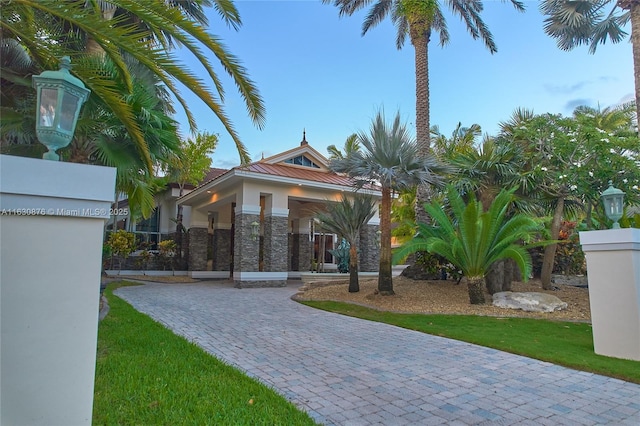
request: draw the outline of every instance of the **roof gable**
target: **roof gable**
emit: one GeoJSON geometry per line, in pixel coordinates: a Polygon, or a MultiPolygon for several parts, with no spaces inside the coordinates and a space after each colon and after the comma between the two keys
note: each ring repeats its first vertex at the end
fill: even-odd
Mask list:
{"type": "Polygon", "coordinates": [[[321,154],[307,143],[304,143],[299,146],[267,158],[260,160],[259,163],[274,164],[281,164],[286,166],[310,168],[319,171],[329,171],[328,162],[327,158],[321,154]]]}

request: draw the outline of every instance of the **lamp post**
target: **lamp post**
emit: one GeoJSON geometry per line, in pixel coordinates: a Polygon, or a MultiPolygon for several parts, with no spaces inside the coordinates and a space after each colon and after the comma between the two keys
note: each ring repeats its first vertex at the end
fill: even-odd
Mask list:
{"type": "Polygon", "coordinates": [[[603,202],[605,213],[608,218],[614,222],[611,228],[614,229],[619,229],[620,227],[618,220],[622,218],[623,212],[624,192],[621,190],[613,187],[611,179],[609,182],[609,187],[600,195],[603,202]]]}
{"type": "Polygon", "coordinates": [[[36,134],[39,141],[49,149],[43,156],[43,159],[58,161],[59,157],[56,151],[69,145],[73,137],[82,104],[87,100],[90,90],[86,89],[81,80],[70,74],[71,62],[69,56],[64,56],[60,62],[60,69],[56,71],[47,70],[39,75],[32,77],[33,85],[36,89],[37,93],[36,134]]]}

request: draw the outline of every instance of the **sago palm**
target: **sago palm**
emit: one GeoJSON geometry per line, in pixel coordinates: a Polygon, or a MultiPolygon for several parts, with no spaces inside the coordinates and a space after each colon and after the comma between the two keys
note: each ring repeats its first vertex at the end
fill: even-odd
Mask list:
{"type": "Polygon", "coordinates": [[[336,203],[327,203],[325,212],[317,212],[315,216],[320,222],[321,228],[327,232],[334,233],[343,238],[350,244],[349,258],[349,292],[359,292],[358,265],[358,257],[357,248],[361,228],[376,214],[375,201],[371,195],[354,192],[351,198],[343,195],[340,201],[336,203]]]}
{"type": "Polygon", "coordinates": [[[380,185],[382,194],[380,215],[381,241],[378,289],[381,295],[394,295],[391,268],[391,190],[400,190],[420,184],[437,184],[440,180],[437,174],[445,170],[432,156],[424,157],[418,155],[418,146],[405,125],[401,123],[399,112],[391,125],[387,124],[383,112],[379,112],[372,122],[369,132],[359,132],[357,137],[362,148],[343,158],[336,158],[330,161],[330,166],[334,171],[352,176],[361,186],[365,183],[380,185]]]}
{"type": "Polygon", "coordinates": [[[520,244],[520,240],[528,240],[540,229],[538,223],[530,216],[523,214],[507,215],[513,199],[514,189],[508,191],[503,190],[497,195],[489,208],[485,211],[481,203],[473,197],[466,205],[462,197],[453,186],[449,185],[446,190],[452,216],[451,218],[442,206],[436,202],[424,205],[434,224],[418,223],[418,231],[415,238],[404,244],[394,253],[394,259],[401,259],[412,253],[419,251],[427,251],[442,256],[462,271],[467,281],[470,304],[481,304],[485,302],[484,289],[484,276],[494,262],[508,258],[513,259],[520,268],[524,280],[528,279],[531,269],[531,259],[527,249],[520,244]]]}

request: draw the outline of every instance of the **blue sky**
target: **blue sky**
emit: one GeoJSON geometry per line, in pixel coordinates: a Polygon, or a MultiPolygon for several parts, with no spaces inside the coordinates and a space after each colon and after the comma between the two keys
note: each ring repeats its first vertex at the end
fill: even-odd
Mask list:
{"type": "MultiPolygon", "coordinates": [[[[339,19],[336,8],[314,0],[281,1],[265,0],[248,1],[236,0],[236,4],[244,24],[238,32],[226,28],[214,10],[209,11],[210,33],[221,38],[229,51],[239,57],[258,87],[266,105],[266,126],[259,131],[248,118],[244,104],[231,80],[225,79],[227,113],[254,160],[298,146],[305,128],[307,141],[325,156],[327,146],[333,144],[341,147],[350,134],[368,128],[371,120],[379,109],[383,107],[390,120],[397,110],[411,128],[415,120],[415,85],[414,50],[408,39],[402,50],[397,50],[395,44],[396,32],[389,19],[361,37],[361,26],[365,13],[339,19]]],[[[559,113],[569,116],[576,106],[583,105],[606,107],[633,99],[633,66],[630,42],[601,45],[595,55],[589,55],[586,45],[567,53],[558,49],[554,40],[544,34],[537,1],[526,1],[527,13],[517,13],[510,4],[496,1],[485,1],[484,20],[493,34],[499,51],[492,56],[480,40],[473,40],[458,18],[445,11],[451,40],[443,49],[433,40],[430,44],[430,97],[431,125],[438,125],[443,133],[449,135],[460,121],[465,127],[478,122],[485,133],[495,134],[501,121],[506,121],[517,107],[532,109],[537,113],[559,113]]],[[[228,168],[240,163],[235,145],[213,113],[196,97],[184,90],[184,94],[201,130],[220,134],[219,146],[213,156],[213,167],[228,168]]],[[[181,55],[181,59],[204,78],[204,73],[188,55],[181,55]]],[[[176,117],[184,134],[188,134],[186,117],[180,112],[176,117]]],[[[212,58],[221,76],[225,73],[212,58]]]]}

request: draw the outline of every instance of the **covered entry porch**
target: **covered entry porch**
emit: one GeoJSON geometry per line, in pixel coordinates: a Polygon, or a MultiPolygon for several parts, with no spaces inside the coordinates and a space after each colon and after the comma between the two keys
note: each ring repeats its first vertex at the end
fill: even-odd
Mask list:
{"type": "MultiPolygon", "coordinates": [[[[338,245],[336,235],[322,233],[314,220],[315,213],[328,203],[338,201],[344,193],[353,192],[352,183],[347,177],[336,175],[326,168],[326,159],[307,145],[245,166],[237,167],[202,185],[177,201],[191,208],[190,223],[184,225],[189,229],[188,255],[190,274],[193,278],[232,279],[237,287],[285,286],[288,279],[295,279],[321,265],[327,270],[335,269],[335,261],[328,251],[338,245]],[[302,156],[316,167],[289,163],[285,160],[302,156]]],[[[362,230],[358,247],[359,251],[360,271],[376,272],[378,267],[379,251],[376,239],[380,220],[376,215],[362,230]]],[[[379,192],[370,189],[365,191],[379,196],[379,192]]]]}

